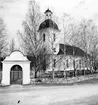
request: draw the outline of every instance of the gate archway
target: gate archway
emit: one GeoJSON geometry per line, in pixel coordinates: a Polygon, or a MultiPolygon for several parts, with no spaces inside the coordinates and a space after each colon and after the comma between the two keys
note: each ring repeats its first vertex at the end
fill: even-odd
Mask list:
{"type": "Polygon", "coordinates": [[[15,51],[13,52],[8,56],[3,60],[5,61],[2,61],[3,65],[2,78],[1,84],[4,86],[6,85],[15,84],[30,84],[30,62],[27,58],[22,52],[18,51],[15,51]]]}
{"type": "Polygon", "coordinates": [[[15,65],[11,67],[10,76],[10,84],[22,84],[23,74],[22,67],[19,65],[15,65]]]}

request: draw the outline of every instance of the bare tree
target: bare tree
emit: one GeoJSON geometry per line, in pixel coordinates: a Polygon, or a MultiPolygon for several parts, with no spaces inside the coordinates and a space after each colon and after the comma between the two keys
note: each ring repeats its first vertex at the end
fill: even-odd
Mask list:
{"type": "Polygon", "coordinates": [[[7,33],[6,28],[4,22],[2,18],[0,18],[0,57],[2,57],[6,55],[6,53],[5,53],[7,49],[7,33]]]}
{"type": "MultiPolygon", "coordinates": [[[[90,52],[92,52],[96,45],[98,41],[95,39],[97,39],[96,35],[97,37],[97,27],[96,29],[95,25],[92,20],[83,20],[76,26],[78,26],[77,29],[76,34],[74,34],[72,35],[73,39],[72,37],[74,45],[82,49],[82,51],[83,49],[85,53],[84,54],[85,68],[88,69],[89,69],[90,64],[89,61],[91,54],[90,56],[90,52]]],[[[85,75],[85,71],[84,69],[84,73],[85,75]]]]}
{"type": "MultiPolygon", "coordinates": [[[[75,46],[73,41],[73,37],[76,33],[77,35],[77,30],[76,26],[74,22],[75,22],[74,18],[71,17],[71,15],[67,14],[64,13],[62,21],[63,23],[63,28],[62,26],[63,30],[63,32],[64,38],[63,36],[64,42],[63,40],[64,44],[64,49],[60,49],[62,50],[64,54],[61,56],[60,55],[60,59],[59,62],[63,62],[64,72],[64,77],[66,78],[67,77],[66,73],[66,69],[67,67],[66,64],[67,66],[66,58],[67,60],[66,49],[66,44],[70,44],[73,46],[73,67],[75,72],[75,55],[74,54],[75,54],[74,50],[74,46],[75,46]]],[[[58,64],[61,65],[61,63],[58,64]]]]}
{"type": "Polygon", "coordinates": [[[14,39],[12,39],[9,45],[10,54],[11,53],[14,51],[15,51],[15,43],[14,39]]]}
{"type": "Polygon", "coordinates": [[[19,31],[19,35],[21,36],[22,42],[22,47],[24,48],[24,52],[26,52],[27,56],[31,56],[32,57],[31,61],[33,62],[31,63],[34,69],[35,73],[35,77],[37,77],[37,72],[43,68],[44,69],[45,69],[45,65],[47,65],[48,59],[47,57],[50,57],[45,55],[47,55],[47,51],[45,51],[45,47],[43,45],[42,40],[37,36],[39,35],[38,30],[39,25],[41,20],[41,16],[40,9],[39,5],[33,0],[34,1],[30,1],[29,3],[29,7],[28,12],[26,16],[26,20],[24,21],[23,22],[24,33],[20,33],[19,31]],[[43,59],[40,58],[42,57],[43,59]],[[44,64],[44,68],[43,66],[44,64]]]}
{"type": "Polygon", "coordinates": [[[95,72],[97,68],[95,67],[97,67],[97,63],[98,59],[97,60],[98,56],[98,30],[96,25],[94,24],[93,24],[90,30],[91,34],[90,35],[90,39],[89,37],[90,41],[89,48],[89,54],[91,55],[90,59],[91,57],[90,61],[91,59],[90,63],[91,71],[93,73],[94,70],[95,72]]]}
{"type": "MultiPolygon", "coordinates": [[[[70,32],[70,26],[69,28],[70,24],[69,22],[71,21],[71,16],[69,14],[65,14],[64,12],[63,19],[62,18],[63,22],[63,30],[64,34],[63,32],[64,36],[64,55],[62,59],[63,61],[64,73],[64,77],[67,78],[67,75],[65,71],[66,67],[66,62],[65,64],[66,60],[66,42],[67,44],[66,38],[68,40],[71,30],[70,32]]],[[[63,49],[62,48],[62,50],[63,50],[63,49]]],[[[62,56],[61,55],[61,57],[62,57],[62,56]]],[[[61,62],[62,62],[62,61],[61,60],[61,62]]]]}
{"type": "MultiPolygon", "coordinates": [[[[71,33],[70,42],[73,48],[72,51],[73,49],[73,55],[72,53],[73,58],[73,62],[74,76],[78,75],[77,74],[76,63],[76,59],[75,52],[76,54],[75,49],[75,47],[77,47],[76,41],[77,42],[76,36],[78,35],[78,29],[77,24],[72,23],[70,24],[71,28],[71,33]]],[[[78,45],[78,47],[79,47],[79,46],[78,45]]]]}
{"type": "Polygon", "coordinates": [[[6,56],[7,52],[6,54],[7,50],[7,42],[6,39],[7,41],[6,37],[7,39],[6,35],[7,37],[6,32],[7,34],[4,22],[2,18],[0,18],[0,71],[1,69],[1,58],[6,56]]]}

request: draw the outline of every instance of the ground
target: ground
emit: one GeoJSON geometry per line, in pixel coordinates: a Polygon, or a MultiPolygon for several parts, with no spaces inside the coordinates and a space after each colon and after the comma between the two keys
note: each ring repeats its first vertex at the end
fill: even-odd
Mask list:
{"type": "Polygon", "coordinates": [[[18,85],[13,85],[5,87],[0,87],[0,105],[98,105],[98,79],[94,79],[92,80],[86,81],[81,83],[77,83],[73,85],[64,85],[56,86],[50,85],[52,86],[42,85],[28,85],[24,86],[18,85]]]}

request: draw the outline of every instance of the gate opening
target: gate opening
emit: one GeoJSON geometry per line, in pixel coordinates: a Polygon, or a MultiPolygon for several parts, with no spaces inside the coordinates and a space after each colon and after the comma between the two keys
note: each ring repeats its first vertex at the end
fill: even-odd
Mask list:
{"type": "Polygon", "coordinates": [[[12,66],[10,73],[10,84],[22,84],[22,83],[23,79],[22,81],[23,77],[23,73],[22,68],[20,65],[16,65],[12,66]]]}

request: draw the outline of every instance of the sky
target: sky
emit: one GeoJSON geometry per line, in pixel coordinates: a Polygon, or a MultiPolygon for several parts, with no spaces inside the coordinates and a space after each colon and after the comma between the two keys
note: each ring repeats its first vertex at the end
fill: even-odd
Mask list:
{"type": "MultiPolygon", "coordinates": [[[[73,17],[77,19],[82,18],[89,18],[94,19],[98,24],[98,0],[34,0],[37,1],[40,6],[42,14],[43,12],[44,14],[44,11],[48,8],[50,8],[56,16],[60,17],[60,19],[63,15],[63,13],[71,14],[73,17]]],[[[27,11],[28,5],[29,0],[0,0],[0,16],[3,18],[7,28],[9,37],[12,38],[16,38],[17,36],[17,30],[20,30],[22,26],[21,27],[22,22],[25,18],[25,15],[27,11]]]]}

